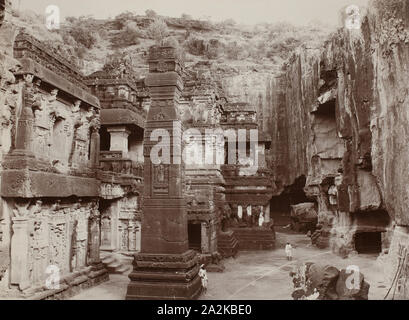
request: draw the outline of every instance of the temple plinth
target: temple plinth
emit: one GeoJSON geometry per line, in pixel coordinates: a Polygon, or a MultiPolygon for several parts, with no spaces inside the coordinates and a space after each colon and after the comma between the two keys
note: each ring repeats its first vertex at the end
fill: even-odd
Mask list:
{"type": "Polygon", "coordinates": [[[195,299],[201,294],[201,283],[198,274],[199,270],[197,252],[189,250],[188,239],[187,211],[183,193],[184,168],[181,160],[182,140],[183,130],[178,107],[179,100],[183,86],[181,75],[182,67],[174,48],[168,47],[151,47],[149,55],[149,73],[145,82],[150,91],[151,97],[151,105],[147,118],[144,137],[144,193],[142,227],[141,252],[135,255],[133,272],[129,275],[131,281],[128,287],[126,299],[195,299]],[[150,137],[153,131],[159,134],[167,132],[169,139],[156,140],[150,137]],[[162,151],[158,153],[160,159],[154,159],[151,155],[152,148],[157,148],[160,141],[162,151]],[[166,155],[166,149],[169,153],[170,159],[166,155]]]}

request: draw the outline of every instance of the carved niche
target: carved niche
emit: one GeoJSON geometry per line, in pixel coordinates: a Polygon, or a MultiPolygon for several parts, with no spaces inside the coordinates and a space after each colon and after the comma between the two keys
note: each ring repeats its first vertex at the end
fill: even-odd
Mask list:
{"type": "Polygon", "coordinates": [[[152,165],[153,167],[153,189],[154,193],[158,195],[163,194],[165,194],[164,195],[169,193],[169,166],[163,164],[160,164],[156,165],[152,165]]]}

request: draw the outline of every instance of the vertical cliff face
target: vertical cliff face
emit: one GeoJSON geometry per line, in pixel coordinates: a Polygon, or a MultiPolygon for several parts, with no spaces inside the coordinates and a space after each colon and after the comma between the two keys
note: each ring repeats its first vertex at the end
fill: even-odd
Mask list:
{"type": "Polygon", "coordinates": [[[271,125],[269,129],[273,139],[272,148],[272,163],[275,181],[284,186],[291,184],[296,178],[303,175],[307,176],[305,188],[307,195],[317,201],[319,212],[319,229],[315,238],[320,246],[330,246],[336,251],[344,255],[354,250],[365,251],[375,240],[365,243],[366,239],[380,239],[379,248],[373,247],[369,249],[387,249],[392,241],[389,257],[393,257],[399,242],[408,245],[409,240],[405,240],[409,225],[409,170],[409,103],[408,99],[409,81],[409,0],[377,1],[372,2],[366,14],[361,16],[361,27],[357,29],[342,29],[332,36],[320,50],[305,49],[294,55],[286,66],[282,76],[274,79],[271,92],[271,125]]]}

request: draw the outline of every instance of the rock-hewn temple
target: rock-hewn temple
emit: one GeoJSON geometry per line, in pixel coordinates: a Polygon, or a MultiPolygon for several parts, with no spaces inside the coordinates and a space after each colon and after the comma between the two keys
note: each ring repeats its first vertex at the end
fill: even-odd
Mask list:
{"type": "MultiPolygon", "coordinates": [[[[409,195],[409,44],[409,1],[373,1],[357,29],[342,28],[329,36],[320,47],[300,46],[274,73],[251,70],[241,74],[234,69],[210,67],[205,60],[187,67],[181,49],[174,45],[150,45],[138,70],[126,62],[117,67],[108,64],[86,75],[54,47],[13,20],[9,1],[0,1],[0,297],[34,299],[67,299],[86,289],[107,282],[111,274],[126,274],[129,278],[125,299],[198,299],[203,291],[198,269],[203,263],[209,272],[228,273],[223,263],[247,252],[284,250],[275,233],[289,227],[294,234],[308,234],[310,245],[345,258],[363,254],[375,254],[397,298],[408,299],[409,195]],[[239,155],[244,145],[245,155],[239,155]]],[[[339,293],[338,298],[366,298],[362,291],[339,293]]],[[[215,43],[197,43],[194,48],[211,51],[215,43]]],[[[152,18],[143,18],[140,27],[150,25],[152,18]]],[[[341,279],[346,273],[330,269],[341,279]]],[[[167,25],[180,28],[172,19],[167,25]]],[[[311,266],[310,272],[325,272],[311,266]]],[[[192,21],[191,30],[199,28],[192,21]]],[[[369,286],[365,284],[367,300],[369,286]]]]}

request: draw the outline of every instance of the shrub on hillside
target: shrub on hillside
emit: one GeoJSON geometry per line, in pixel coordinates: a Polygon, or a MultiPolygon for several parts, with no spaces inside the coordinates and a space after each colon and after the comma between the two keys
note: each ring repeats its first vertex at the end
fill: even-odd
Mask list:
{"type": "Polygon", "coordinates": [[[131,21],[133,22],[128,22],[125,26],[121,31],[116,41],[116,45],[123,46],[129,46],[136,45],[140,43],[140,38],[144,38],[144,34],[142,30],[137,26],[136,22],[131,21]]]}
{"type": "Polygon", "coordinates": [[[135,14],[129,11],[127,11],[125,12],[120,14],[115,17],[114,21],[118,29],[123,29],[135,16],[135,14]]]}
{"type": "Polygon", "coordinates": [[[204,40],[199,38],[193,37],[195,36],[190,36],[185,42],[184,46],[185,48],[190,54],[198,56],[203,55],[205,54],[206,50],[206,45],[204,40]]]}
{"type": "Polygon", "coordinates": [[[145,15],[150,18],[153,18],[157,17],[157,13],[153,10],[149,9],[145,11],[145,15]]]}
{"type": "Polygon", "coordinates": [[[158,45],[162,45],[163,44],[163,40],[169,35],[169,31],[166,23],[161,19],[155,19],[155,21],[149,25],[149,26],[146,31],[146,35],[151,39],[155,40],[158,45]]]}
{"type": "Polygon", "coordinates": [[[100,38],[99,34],[94,32],[92,29],[87,27],[80,24],[74,26],[70,29],[69,34],[74,38],[76,42],[82,45],[87,49],[91,49],[99,42],[100,38]]]}

